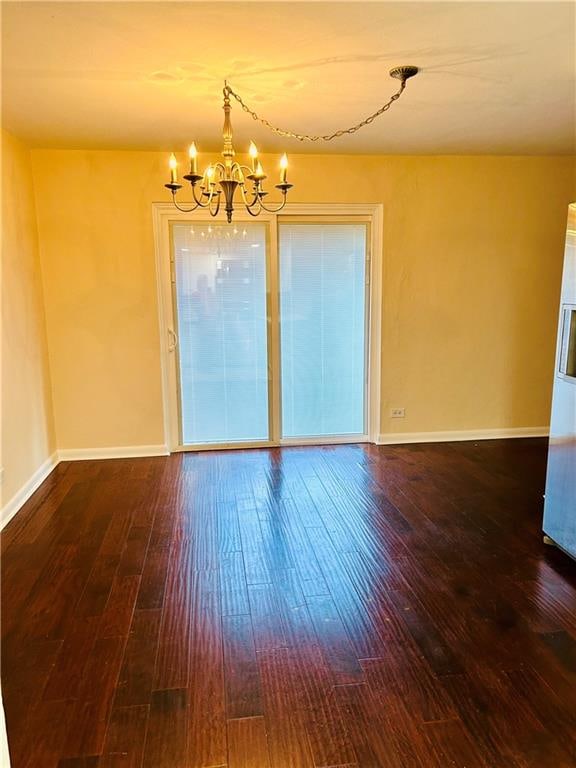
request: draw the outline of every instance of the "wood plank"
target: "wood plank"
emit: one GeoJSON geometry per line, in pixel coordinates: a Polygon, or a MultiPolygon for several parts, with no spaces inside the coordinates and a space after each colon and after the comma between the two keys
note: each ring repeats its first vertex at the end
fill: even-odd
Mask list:
{"type": "Polygon", "coordinates": [[[315,766],[326,766],[349,765],[356,762],[356,756],[347,726],[343,720],[334,693],[334,676],[328,666],[321,649],[315,646],[305,646],[292,650],[291,655],[296,677],[293,683],[295,708],[307,736],[315,766]]]}
{"type": "Polygon", "coordinates": [[[225,693],[223,645],[220,609],[217,588],[217,571],[199,571],[194,574],[193,585],[193,597],[191,601],[191,646],[189,694],[190,702],[188,727],[189,731],[189,762],[186,768],[206,768],[225,765],[227,760],[226,708],[225,693]]]}
{"type": "Polygon", "coordinates": [[[494,714],[494,706],[497,702],[492,698],[492,693],[476,681],[465,675],[444,676],[442,683],[450,697],[461,721],[477,746],[477,752],[485,756],[490,768],[516,768],[524,765],[520,753],[516,747],[511,725],[494,714]]]}
{"type": "MultiPolygon", "coordinates": [[[[8,654],[8,658],[3,658],[2,696],[6,720],[12,742],[16,742],[22,734],[26,740],[29,736],[28,729],[35,710],[42,697],[45,686],[62,648],[62,641],[46,641],[22,646],[17,653],[8,654]]],[[[7,656],[3,647],[3,657],[7,656]]]]}
{"type": "Polygon", "coordinates": [[[86,660],[92,653],[96,640],[100,617],[87,618],[81,617],[75,620],[64,642],[50,674],[43,696],[44,701],[76,698],[79,694],[85,670],[86,660]]]}
{"type": "Polygon", "coordinates": [[[283,648],[258,655],[266,716],[269,749],[272,766],[282,768],[311,768],[314,764],[314,760],[302,721],[298,712],[295,691],[298,673],[289,649],[283,648]]]}
{"type": "Polygon", "coordinates": [[[151,527],[133,524],[129,530],[125,545],[121,555],[118,570],[118,576],[137,576],[142,574],[151,532],[151,527]]]}
{"type": "Polygon", "coordinates": [[[168,566],[169,548],[165,545],[158,547],[150,547],[148,550],[142,574],[136,606],[137,610],[150,610],[159,609],[162,607],[166,585],[168,566]]]}
{"type": "Polygon", "coordinates": [[[240,552],[242,547],[236,499],[226,502],[219,501],[217,504],[218,524],[218,547],[220,555],[225,555],[234,552],[240,552]]]}
{"type": "Polygon", "coordinates": [[[457,766],[466,766],[466,768],[491,768],[492,764],[488,755],[483,755],[479,744],[473,742],[463,725],[458,719],[439,722],[430,722],[423,725],[419,729],[424,741],[427,757],[428,765],[443,768],[450,765],[457,766]]]}
{"type": "Polygon", "coordinates": [[[122,576],[117,574],[113,583],[107,604],[100,622],[98,636],[101,638],[121,636],[127,636],[130,627],[140,583],[140,577],[136,575],[130,576],[122,576]]]}
{"type": "Polygon", "coordinates": [[[102,753],[98,763],[98,768],[140,768],[143,760],[149,713],[149,707],[147,706],[114,707],[111,716],[102,753]]]}
{"type": "Polygon", "coordinates": [[[79,691],[74,710],[69,719],[69,728],[63,753],[63,757],[74,757],[101,754],[103,747],[125,645],[125,638],[113,637],[97,639],[92,652],[86,661],[79,691]]]}
{"type": "Polygon", "coordinates": [[[576,682],[576,640],[566,631],[561,630],[553,632],[541,634],[542,640],[550,649],[563,668],[569,673],[574,676],[576,682]]]}
{"type": "Polygon", "coordinates": [[[438,632],[438,625],[411,596],[406,596],[392,590],[390,594],[391,603],[395,606],[400,620],[404,623],[427,662],[436,675],[440,676],[459,674],[463,672],[462,666],[451,650],[448,644],[438,632]]]}
{"type": "Polygon", "coordinates": [[[257,766],[261,768],[271,768],[267,739],[265,718],[260,716],[228,720],[227,726],[228,740],[228,768],[253,768],[257,766]]]}
{"type": "Polygon", "coordinates": [[[234,552],[224,553],[220,558],[220,575],[222,610],[222,616],[230,616],[246,614],[250,611],[243,553],[239,550],[234,552]]]}
{"type": "Polygon", "coordinates": [[[11,761],[14,768],[36,768],[41,765],[50,768],[56,766],[63,753],[69,722],[69,718],[75,703],[68,701],[51,701],[49,702],[40,702],[26,721],[26,728],[22,728],[15,733],[11,725],[7,722],[11,761]]]}
{"type": "Polygon", "coordinates": [[[59,761],[57,768],[100,768],[101,764],[100,760],[100,756],[82,756],[84,757],[70,758],[65,758],[59,761]]]}
{"type": "Polygon", "coordinates": [[[158,690],[173,688],[184,688],[188,685],[189,677],[190,642],[190,620],[192,593],[191,587],[192,579],[191,555],[193,546],[189,539],[174,542],[169,555],[169,562],[166,583],[166,598],[164,599],[162,617],[158,641],[158,649],[154,688],[158,690]]]}
{"type": "Polygon", "coordinates": [[[229,719],[240,718],[249,718],[262,714],[262,706],[259,673],[253,636],[251,619],[249,615],[243,616],[228,616],[223,618],[223,633],[224,667],[226,694],[226,714],[229,719]]]}
{"type": "Polygon", "coordinates": [[[355,650],[337,609],[332,599],[320,596],[318,597],[310,597],[307,602],[321,647],[334,676],[335,681],[340,684],[359,682],[363,679],[363,672],[355,650]]]}
{"type": "Polygon", "coordinates": [[[28,597],[19,610],[20,620],[10,629],[10,621],[3,631],[3,642],[10,648],[14,644],[16,648],[31,641],[42,640],[62,640],[73,620],[76,601],[85,581],[85,576],[82,570],[71,565],[76,553],[74,545],[56,544],[50,558],[39,574],[36,582],[28,597]]]}
{"type": "Polygon", "coordinates": [[[361,664],[370,689],[377,695],[379,703],[384,707],[390,696],[402,700],[414,719],[422,723],[451,719],[456,717],[456,712],[445,690],[427,662],[408,640],[391,640],[383,651],[383,658],[376,660],[363,660],[361,664]]]}
{"type": "Polygon", "coordinates": [[[272,584],[260,584],[256,585],[249,585],[248,589],[255,644],[258,651],[267,651],[288,646],[287,629],[282,617],[282,610],[276,590],[272,584]]]}
{"type": "Polygon", "coordinates": [[[142,764],[142,768],[186,768],[190,765],[187,754],[187,691],[183,689],[173,689],[162,691],[156,691],[152,694],[150,706],[149,720],[142,764]]]}
{"type": "Polygon", "coordinates": [[[136,610],[134,614],[130,631],[117,684],[116,692],[115,705],[119,707],[128,707],[136,705],[145,705],[149,703],[151,693],[153,689],[160,623],[160,610],[136,610]]]}
{"type": "Polygon", "coordinates": [[[414,723],[406,717],[402,708],[391,710],[385,710],[379,707],[366,684],[340,685],[333,690],[349,734],[359,766],[378,766],[382,768],[422,768],[427,765],[421,743],[414,723]]]}
{"type": "Polygon", "coordinates": [[[101,616],[107,604],[115,578],[120,558],[118,553],[113,552],[108,554],[99,553],[88,580],[75,609],[75,615],[83,617],[101,616]]]}
{"type": "Polygon", "coordinates": [[[546,681],[532,668],[525,666],[521,669],[513,670],[506,673],[512,687],[527,703],[541,723],[554,723],[554,730],[553,735],[555,740],[576,765],[576,741],[573,736],[576,729],[576,687],[570,684],[566,686],[558,685],[557,677],[550,675],[546,681]]]}

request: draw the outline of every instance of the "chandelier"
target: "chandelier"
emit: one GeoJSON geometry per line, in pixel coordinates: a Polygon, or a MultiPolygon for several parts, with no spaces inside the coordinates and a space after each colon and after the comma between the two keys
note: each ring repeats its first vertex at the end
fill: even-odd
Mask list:
{"type": "Polygon", "coordinates": [[[404,91],[407,80],[418,73],[418,68],[413,66],[400,66],[390,70],[389,75],[393,78],[400,80],[400,87],[381,108],[351,128],[342,129],[326,135],[313,135],[298,133],[277,127],[250,109],[225,81],[223,91],[224,102],[223,107],[224,113],[222,161],[207,166],[203,173],[198,174],[198,153],[194,141],[189,147],[190,171],[182,177],[191,185],[193,207],[183,208],[176,200],[176,193],[183,187],[178,181],[178,163],[174,153],[169,158],[170,182],[164,185],[171,192],[174,204],[178,210],[188,213],[200,208],[207,210],[213,218],[219,213],[223,199],[227,222],[231,223],[234,211],[235,198],[238,191],[244,208],[251,216],[257,216],[263,211],[275,214],[286,205],[288,191],[294,186],[287,181],[288,158],[285,152],[280,159],[279,183],[274,185],[281,195],[279,202],[269,204],[265,199],[269,192],[263,187],[267,177],[259,160],[257,147],[252,141],[249,148],[250,166],[236,162],[232,139],[231,108],[231,96],[235,99],[246,113],[278,135],[295,139],[302,142],[330,141],[345,135],[355,133],[388,110],[404,91]]]}

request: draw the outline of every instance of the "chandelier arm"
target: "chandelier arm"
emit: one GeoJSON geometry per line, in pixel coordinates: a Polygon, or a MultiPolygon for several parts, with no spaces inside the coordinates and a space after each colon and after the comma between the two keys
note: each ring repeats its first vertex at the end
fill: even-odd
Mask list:
{"type": "Polygon", "coordinates": [[[249,175],[253,173],[253,169],[246,165],[235,163],[235,167],[240,170],[240,172],[244,175],[249,175]]]}
{"type": "Polygon", "coordinates": [[[192,185],[193,196],[194,200],[196,203],[197,207],[203,208],[207,208],[209,203],[205,202],[207,203],[202,202],[202,198],[198,199],[196,191],[196,186],[192,185]]]}
{"type": "Polygon", "coordinates": [[[173,203],[178,210],[185,213],[189,213],[197,209],[199,207],[198,203],[191,208],[184,208],[180,206],[176,200],[175,193],[173,193],[173,203]]]}
{"type": "Polygon", "coordinates": [[[209,182],[208,185],[209,192],[203,194],[207,194],[207,199],[206,203],[201,206],[207,208],[211,211],[212,204],[212,200],[216,197],[218,201],[219,206],[220,192],[216,190],[214,182],[209,182]]]}
{"type": "Polygon", "coordinates": [[[215,194],[216,200],[216,205],[214,211],[211,204],[213,197],[211,197],[208,205],[208,209],[211,216],[214,217],[218,214],[220,207],[221,196],[220,193],[216,193],[218,194],[215,194]]]}
{"type": "Polygon", "coordinates": [[[271,213],[276,213],[283,209],[288,201],[285,194],[282,203],[277,204],[277,207],[271,208],[267,207],[264,203],[261,202],[261,208],[265,211],[271,213]]]}
{"type": "Polygon", "coordinates": [[[235,162],[233,166],[233,170],[237,173],[239,178],[238,180],[240,186],[244,186],[247,178],[254,172],[251,167],[237,162],[235,162]]]}
{"type": "Polygon", "coordinates": [[[412,67],[391,69],[390,76],[400,80],[400,87],[383,106],[360,122],[348,128],[337,130],[331,134],[319,135],[304,134],[275,126],[269,121],[258,114],[247,106],[243,99],[225,82],[225,91],[237,101],[246,113],[276,134],[285,137],[294,138],[301,142],[308,141],[312,142],[323,141],[327,142],[345,135],[354,133],[371,123],[389,109],[395,101],[399,99],[405,89],[407,79],[415,75],[419,69],[412,67]]]}
{"type": "Polygon", "coordinates": [[[253,199],[251,203],[248,202],[245,189],[244,184],[239,184],[244,205],[248,209],[252,208],[258,201],[260,199],[256,192],[253,193],[253,199]]]}
{"type": "Polygon", "coordinates": [[[235,160],[231,166],[231,174],[233,179],[235,174],[239,177],[235,179],[239,184],[243,184],[242,183],[241,179],[243,179],[242,166],[235,160]]]}
{"type": "Polygon", "coordinates": [[[252,207],[246,205],[246,209],[249,214],[253,217],[257,217],[259,215],[263,208],[261,200],[260,199],[258,200],[259,204],[259,205],[257,210],[252,210],[252,207]]]}

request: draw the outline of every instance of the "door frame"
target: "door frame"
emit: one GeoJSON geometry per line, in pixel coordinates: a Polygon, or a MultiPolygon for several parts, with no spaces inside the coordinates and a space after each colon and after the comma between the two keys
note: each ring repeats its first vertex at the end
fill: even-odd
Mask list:
{"type": "MultiPolygon", "coordinates": [[[[352,442],[348,436],[338,436],[314,438],[278,439],[277,429],[271,430],[271,440],[264,444],[247,442],[228,444],[193,446],[181,446],[180,439],[177,356],[175,350],[174,308],[172,275],[171,222],[206,220],[206,213],[201,210],[191,213],[180,212],[169,202],[152,203],[153,219],[162,393],[164,440],[170,452],[235,448],[266,447],[284,445],[335,444],[352,442]]],[[[290,203],[278,214],[260,214],[257,219],[270,225],[270,247],[273,254],[278,254],[277,239],[279,222],[284,217],[328,217],[341,218],[361,216],[370,218],[367,260],[368,298],[368,323],[369,335],[367,369],[368,380],[367,393],[367,435],[357,442],[376,442],[380,431],[382,315],[383,263],[383,204],[342,204],[290,203]]],[[[278,328],[272,328],[268,338],[269,358],[269,375],[272,379],[272,385],[269,389],[272,413],[279,414],[279,343],[271,344],[270,334],[278,334],[278,328]],[[270,348],[276,351],[270,356],[270,348]]],[[[267,285],[267,306],[269,312],[271,303],[278,307],[279,295],[272,295],[267,285]]],[[[256,221],[253,217],[239,211],[234,215],[236,222],[256,221]]],[[[277,258],[267,259],[267,272],[278,269],[277,258]]]]}

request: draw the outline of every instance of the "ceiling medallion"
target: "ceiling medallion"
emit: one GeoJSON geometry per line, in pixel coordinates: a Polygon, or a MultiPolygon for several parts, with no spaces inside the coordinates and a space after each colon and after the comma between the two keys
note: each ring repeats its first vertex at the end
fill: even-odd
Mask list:
{"type": "Polygon", "coordinates": [[[235,152],[232,141],[231,108],[231,96],[235,99],[246,113],[278,135],[302,141],[328,141],[353,133],[370,124],[387,110],[400,97],[406,86],[406,81],[418,73],[418,68],[413,66],[402,66],[391,69],[388,75],[400,81],[400,88],[382,107],[356,125],[325,135],[307,135],[276,127],[248,107],[225,81],[223,92],[224,102],[223,106],[224,114],[222,161],[209,165],[202,174],[198,174],[198,153],[194,142],[189,149],[190,172],[182,177],[191,184],[193,207],[183,208],[176,202],[176,193],[183,187],[178,181],[178,164],[174,154],[169,158],[170,182],[164,185],[171,191],[175,206],[181,211],[190,212],[200,208],[208,211],[211,216],[217,216],[223,199],[227,222],[232,222],[236,194],[239,192],[243,207],[251,216],[257,216],[263,211],[276,213],[286,205],[288,191],[294,186],[287,181],[288,158],[284,152],[280,160],[279,183],[274,185],[281,195],[280,202],[270,204],[264,199],[269,193],[263,188],[267,177],[259,160],[257,147],[251,141],[249,151],[250,165],[244,165],[235,161],[235,152]]]}

